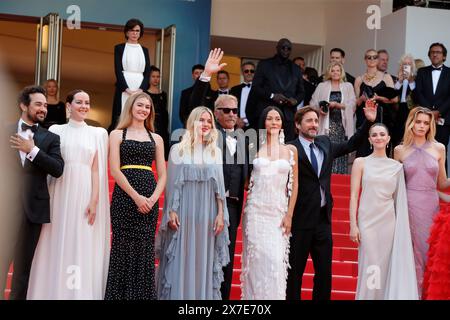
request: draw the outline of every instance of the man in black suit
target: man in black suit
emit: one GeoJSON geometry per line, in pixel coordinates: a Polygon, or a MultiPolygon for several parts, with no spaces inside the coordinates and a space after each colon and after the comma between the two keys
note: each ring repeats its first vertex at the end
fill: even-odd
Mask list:
{"type": "MultiPolygon", "coordinates": [[[[222,300],[229,300],[232,280],[235,246],[237,231],[240,222],[244,196],[244,186],[249,172],[248,159],[248,150],[246,140],[242,130],[235,130],[238,110],[238,102],[235,96],[226,94],[222,94],[215,100],[214,107],[214,112],[217,128],[221,134],[222,139],[219,139],[219,145],[221,148],[223,156],[223,170],[226,195],[226,202],[229,214],[229,228],[228,226],[230,244],[229,245],[230,263],[223,269],[224,275],[224,280],[221,287],[222,300]]],[[[194,86],[193,95],[199,97],[204,96],[210,89],[209,82],[213,73],[219,72],[227,64],[219,64],[224,54],[220,49],[215,49],[209,53],[208,59],[205,64],[205,69],[194,86]]]]}
{"type": "MultiPolygon", "coordinates": [[[[298,195],[292,222],[289,263],[291,267],[288,271],[287,290],[286,298],[290,300],[300,299],[302,278],[309,254],[311,254],[315,270],[313,296],[313,300],[329,300],[331,295],[332,238],[331,225],[331,216],[333,201],[330,189],[330,184],[332,169],[332,164],[334,159],[354,151],[363,140],[367,139],[370,125],[367,120],[346,143],[332,143],[328,136],[318,136],[319,114],[317,109],[308,106],[298,110],[295,116],[296,127],[299,133],[299,137],[290,143],[298,149],[298,178],[299,184],[298,195]]],[[[364,111],[367,119],[372,122],[376,119],[376,108],[372,106],[365,106],[364,111]]]]}
{"type": "Polygon", "coordinates": [[[429,48],[428,55],[431,61],[432,65],[418,69],[416,80],[416,88],[413,94],[415,102],[420,106],[429,108],[433,111],[436,121],[436,140],[444,144],[446,151],[449,140],[450,130],[450,69],[444,65],[446,59],[447,51],[446,47],[440,43],[433,43],[429,48]]]}
{"type": "Polygon", "coordinates": [[[255,94],[255,102],[247,106],[246,115],[252,128],[258,129],[260,115],[267,106],[276,106],[282,110],[285,118],[284,125],[284,130],[285,140],[288,141],[295,138],[294,116],[298,106],[304,98],[304,90],[302,74],[300,68],[289,59],[292,49],[292,43],[287,39],[284,38],[279,40],[276,47],[277,53],[274,57],[260,61],[257,67],[251,90],[251,95],[255,94]]]}
{"type": "Polygon", "coordinates": [[[242,129],[246,130],[250,126],[246,114],[246,107],[249,103],[250,93],[256,67],[254,63],[249,61],[242,64],[241,69],[244,78],[244,82],[238,85],[231,88],[230,93],[235,96],[238,100],[238,111],[237,126],[242,129]]]}
{"type": "MultiPolygon", "coordinates": [[[[19,96],[19,105],[22,112],[21,118],[13,130],[14,134],[10,138],[10,142],[14,155],[16,163],[11,165],[11,170],[16,169],[21,173],[23,187],[20,191],[20,203],[18,215],[19,219],[18,223],[19,227],[16,239],[11,241],[9,245],[15,246],[14,253],[9,252],[2,257],[0,269],[2,273],[7,272],[9,264],[13,259],[14,265],[11,294],[10,299],[22,300],[26,298],[30,270],[34,253],[39,237],[42,224],[50,222],[50,211],[49,194],[47,186],[47,174],[57,178],[62,175],[64,164],[61,154],[59,136],[44,129],[38,124],[43,122],[47,113],[47,105],[44,88],[37,86],[25,87],[19,96]],[[14,255],[12,260],[10,254],[14,255]]],[[[4,290],[5,283],[1,283],[0,290],[4,290]]]]}
{"type": "MultiPolygon", "coordinates": [[[[180,119],[184,126],[186,125],[187,117],[188,119],[189,115],[193,108],[190,104],[190,99],[194,84],[192,86],[183,90],[182,90],[180,99],[179,114],[180,119]]],[[[192,67],[192,78],[194,82],[195,84],[195,82],[203,71],[204,70],[204,66],[200,64],[197,64],[192,67]]]]}
{"type": "Polygon", "coordinates": [[[237,98],[231,95],[221,95],[216,99],[214,113],[216,120],[216,125],[222,137],[220,145],[223,153],[223,170],[226,194],[227,196],[226,200],[229,216],[230,223],[228,228],[230,244],[229,245],[230,263],[223,269],[224,275],[224,280],[221,287],[222,300],[228,300],[230,296],[233,272],[235,247],[237,232],[240,223],[244,197],[244,186],[249,170],[248,165],[247,144],[242,130],[235,130],[237,117],[237,98]]]}

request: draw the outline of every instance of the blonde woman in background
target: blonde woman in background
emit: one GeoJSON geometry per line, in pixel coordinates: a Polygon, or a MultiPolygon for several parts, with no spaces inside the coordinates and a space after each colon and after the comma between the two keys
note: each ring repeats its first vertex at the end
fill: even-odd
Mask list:
{"type": "Polygon", "coordinates": [[[162,219],[157,240],[157,250],[160,261],[157,279],[157,289],[158,299],[165,300],[216,300],[221,299],[220,287],[224,278],[222,268],[229,263],[230,259],[228,247],[229,239],[228,231],[229,217],[226,204],[221,151],[217,146],[218,133],[216,129],[212,112],[207,107],[197,107],[191,113],[187,121],[186,130],[181,142],[172,147],[169,155],[168,170],[168,180],[162,219]]]}
{"type": "Polygon", "coordinates": [[[43,123],[43,127],[48,128],[54,124],[64,124],[67,122],[66,115],[66,104],[58,99],[58,84],[56,80],[52,79],[48,79],[43,86],[46,91],[47,95],[47,115],[43,123]]]}
{"type": "MultiPolygon", "coordinates": [[[[319,84],[314,93],[310,102],[310,106],[320,108],[319,129],[319,134],[329,136],[332,142],[339,143],[346,141],[353,135],[355,130],[354,125],[354,115],[356,103],[356,98],[352,84],[348,82],[344,82],[345,76],[345,72],[341,63],[336,62],[332,62],[328,65],[324,80],[325,81],[319,84]]],[[[346,155],[338,158],[333,161],[332,173],[348,174],[348,156],[346,155]]]]}

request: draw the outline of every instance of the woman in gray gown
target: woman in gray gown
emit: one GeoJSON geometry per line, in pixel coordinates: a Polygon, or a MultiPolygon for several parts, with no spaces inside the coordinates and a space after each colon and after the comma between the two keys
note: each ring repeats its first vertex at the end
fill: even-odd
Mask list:
{"type": "Polygon", "coordinates": [[[197,107],[191,113],[187,122],[187,129],[180,143],[173,146],[169,154],[168,169],[168,177],[163,214],[157,241],[156,250],[160,260],[157,276],[157,295],[159,300],[216,300],[221,299],[220,289],[223,278],[222,268],[230,262],[228,246],[229,240],[228,232],[229,218],[225,200],[225,192],[222,165],[222,154],[217,145],[218,134],[215,128],[213,113],[207,107],[197,107]]]}
{"type": "Polygon", "coordinates": [[[356,300],[392,300],[399,299],[418,300],[418,294],[413,252],[409,224],[405,182],[402,164],[386,156],[386,148],[390,140],[388,130],[384,124],[376,123],[369,130],[369,141],[374,151],[368,156],[355,159],[352,170],[351,181],[350,220],[350,239],[359,244],[358,269],[358,278],[356,300]],[[359,208],[357,209],[360,187],[362,187],[359,208]]]}

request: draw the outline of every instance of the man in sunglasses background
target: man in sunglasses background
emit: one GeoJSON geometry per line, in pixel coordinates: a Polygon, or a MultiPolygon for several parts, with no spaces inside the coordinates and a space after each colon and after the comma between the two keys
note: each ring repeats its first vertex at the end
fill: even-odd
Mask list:
{"type": "Polygon", "coordinates": [[[244,79],[244,82],[231,88],[230,93],[237,98],[238,102],[238,109],[237,126],[242,129],[245,130],[249,128],[249,123],[246,114],[246,107],[250,102],[252,98],[250,94],[252,83],[256,67],[254,63],[250,61],[243,63],[241,67],[242,74],[244,79]]]}
{"type": "Polygon", "coordinates": [[[251,94],[255,94],[255,101],[250,104],[247,103],[246,115],[251,128],[257,129],[259,124],[259,119],[262,112],[267,106],[276,106],[282,110],[285,118],[284,125],[285,142],[295,139],[295,133],[294,116],[298,106],[305,97],[302,73],[298,65],[294,64],[289,58],[292,51],[292,44],[287,38],[283,38],[278,41],[276,48],[277,52],[275,56],[267,59],[261,60],[258,64],[252,85],[251,94]]]}

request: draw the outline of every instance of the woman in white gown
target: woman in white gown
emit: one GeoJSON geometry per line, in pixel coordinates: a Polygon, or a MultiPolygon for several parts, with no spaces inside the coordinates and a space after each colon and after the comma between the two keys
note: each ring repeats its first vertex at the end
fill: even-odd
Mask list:
{"type": "Polygon", "coordinates": [[[373,152],[368,156],[355,159],[352,169],[351,180],[350,221],[350,239],[359,245],[358,268],[358,278],[356,300],[418,300],[418,294],[415,267],[409,223],[405,181],[402,164],[387,157],[386,151],[390,138],[387,127],[383,124],[377,122],[369,129],[369,141],[373,148],[373,152]],[[358,208],[358,197],[361,189],[362,189],[358,208]]]}
{"type": "Polygon", "coordinates": [[[284,145],[284,141],[280,141],[280,132],[282,132],[282,113],[277,107],[267,107],[261,115],[262,123],[261,127],[267,130],[266,141],[260,147],[256,158],[254,159],[249,191],[243,219],[243,248],[241,282],[241,299],[246,300],[274,299],[284,300],[286,296],[286,286],[289,251],[289,241],[292,217],[298,190],[297,177],[297,149],[290,145],[284,145]]]}
{"type": "Polygon", "coordinates": [[[124,27],[124,34],[127,42],[119,44],[114,47],[114,67],[116,79],[115,87],[116,87],[113,101],[112,120],[109,129],[111,131],[116,128],[117,122],[128,97],[136,93],[140,93],[146,91],[150,85],[150,72],[151,68],[149,51],[146,47],[142,46],[139,42],[144,33],[144,24],[139,20],[134,18],[127,21],[124,27]]]}
{"type": "Polygon", "coordinates": [[[90,108],[88,94],[81,90],[74,90],[67,96],[66,104],[70,111],[70,119],[68,124],[51,126],[49,130],[59,135],[61,139],[61,149],[65,164],[63,175],[59,178],[50,178],[49,183],[51,223],[43,225],[42,230],[32,265],[27,299],[62,299],[66,300],[77,299],[103,299],[105,290],[110,248],[110,223],[108,189],[107,159],[108,136],[105,129],[89,126],[84,122],[90,108]]]}

